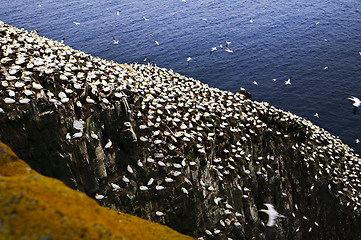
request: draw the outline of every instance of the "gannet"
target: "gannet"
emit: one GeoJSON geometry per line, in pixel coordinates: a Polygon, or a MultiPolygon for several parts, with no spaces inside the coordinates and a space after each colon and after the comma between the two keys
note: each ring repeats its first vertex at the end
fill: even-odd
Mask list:
{"type": "Polygon", "coordinates": [[[132,174],[135,172],[133,170],[130,166],[130,165],[127,166],[127,171],[132,174]]]}
{"type": "Polygon", "coordinates": [[[184,194],[188,194],[188,190],[186,188],[182,187],[181,189],[184,194]]]}
{"type": "Polygon", "coordinates": [[[215,51],[218,49],[216,47],[212,47],[210,54],[210,55],[215,51]]]}
{"type": "Polygon", "coordinates": [[[187,60],[188,64],[192,59],[191,57],[188,57],[187,60]]]}
{"type": "Polygon", "coordinates": [[[129,183],[131,181],[125,176],[123,176],[122,179],[125,183],[129,183]]]}
{"type": "Polygon", "coordinates": [[[76,25],[79,25],[81,23],[74,21],[72,22],[76,25]]]}
{"type": "Polygon", "coordinates": [[[20,97],[19,102],[23,104],[26,104],[30,102],[30,99],[28,98],[24,98],[20,97]]]}
{"type": "Polygon", "coordinates": [[[95,199],[100,200],[104,199],[105,197],[106,196],[96,193],[95,198],[95,199]]]}
{"type": "Polygon", "coordinates": [[[148,18],[144,17],[142,18],[146,21],[150,20],[148,18]]]}
{"type": "Polygon", "coordinates": [[[253,23],[253,19],[252,18],[248,21],[251,23],[253,23]]]}
{"type": "Polygon", "coordinates": [[[5,103],[10,104],[15,103],[15,100],[11,98],[5,98],[4,101],[5,103]]]}
{"type": "Polygon", "coordinates": [[[98,135],[95,134],[93,130],[91,133],[91,137],[96,140],[98,140],[98,135]]]}
{"type": "Polygon", "coordinates": [[[163,190],[166,188],[164,186],[158,185],[156,186],[156,190],[161,191],[159,190],[163,190]]]}
{"type": "Polygon", "coordinates": [[[113,187],[113,191],[116,191],[121,189],[119,185],[112,183],[111,184],[112,189],[113,187]]]}
{"type": "Polygon", "coordinates": [[[156,211],[156,215],[159,216],[164,216],[164,213],[160,211],[156,211]]]}
{"type": "Polygon", "coordinates": [[[286,81],[285,82],[285,86],[290,85],[291,85],[291,81],[292,77],[291,77],[286,81]]]}
{"type": "Polygon", "coordinates": [[[112,143],[110,139],[108,139],[108,141],[106,145],[105,144],[105,149],[110,148],[112,145],[112,143]]]}
{"type": "Polygon", "coordinates": [[[116,40],[113,36],[113,44],[119,44],[119,40],[116,40]]]}
{"type": "Polygon", "coordinates": [[[205,18],[203,18],[202,21],[207,22],[207,19],[205,18]]]}
{"type": "Polygon", "coordinates": [[[160,45],[158,41],[155,41],[155,44],[159,46],[160,45]]]}
{"type": "Polygon", "coordinates": [[[143,167],[143,165],[141,161],[139,160],[138,159],[137,164],[139,167],[143,167]]]}
{"type": "Polygon", "coordinates": [[[232,50],[231,51],[227,45],[225,48],[226,53],[227,52],[232,53],[234,52],[232,50]]]}
{"type": "Polygon", "coordinates": [[[275,225],[275,222],[278,216],[279,217],[285,218],[285,216],[280,214],[275,210],[273,205],[269,203],[264,203],[264,205],[269,209],[262,209],[258,211],[263,212],[264,212],[268,214],[269,218],[268,217],[268,221],[266,225],[269,227],[271,227],[275,225]]]}
{"type": "Polygon", "coordinates": [[[349,98],[348,99],[348,100],[353,101],[353,107],[354,105],[353,113],[356,114],[357,110],[361,103],[360,99],[356,97],[352,96],[349,98]]]}
{"type": "Polygon", "coordinates": [[[148,190],[148,187],[144,186],[140,186],[140,188],[139,186],[140,190],[144,191],[148,190]]]}
{"type": "Polygon", "coordinates": [[[78,132],[74,134],[73,133],[73,138],[78,138],[82,137],[83,134],[81,130],[80,132],[78,132]]]}

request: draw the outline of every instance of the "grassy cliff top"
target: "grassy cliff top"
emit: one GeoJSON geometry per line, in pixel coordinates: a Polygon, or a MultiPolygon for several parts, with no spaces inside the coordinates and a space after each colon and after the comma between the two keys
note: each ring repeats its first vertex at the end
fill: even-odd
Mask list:
{"type": "Polygon", "coordinates": [[[83,193],[72,190],[67,187],[60,181],[40,175],[33,170],[24,162],[17,157],[8,146],[0,142],[0,219],[1,223],[0,239],[116,239],[192,239],[192,238],[178,233],[165,226],[147,221],[124,213],[116,212],[104,207],[99,206],[95,201],[89,198],[83,193]]]}

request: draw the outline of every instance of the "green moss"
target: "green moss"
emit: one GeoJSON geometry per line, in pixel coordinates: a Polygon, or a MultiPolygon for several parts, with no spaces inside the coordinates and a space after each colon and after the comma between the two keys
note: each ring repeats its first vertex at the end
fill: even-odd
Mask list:
{"type": "Polygon", "coordinates": [[[0,220],[3,229],[0,233],[0,239],[70,239],[74,240],[79,239],[188,239],[192,238],[178,233],[165,226],[147,221],[133,216],[118,212],[99,206],[95,200],[89,198],[83,193],[72,190],[67,187],[60,181],[40,175],[34,171],[14,154],[9,147],[0,143],[0,181],[0,220]]]}

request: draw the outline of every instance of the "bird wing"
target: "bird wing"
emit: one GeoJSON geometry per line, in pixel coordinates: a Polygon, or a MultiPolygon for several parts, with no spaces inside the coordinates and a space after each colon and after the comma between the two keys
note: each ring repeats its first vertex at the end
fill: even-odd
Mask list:
{"type": "Polygon", "coordinates": [[[268,221],[266,225],[269,227],[271,227],[275,225],[276,216],[271,214],[268,214],[269,218],[268,221]]]}
{"type": "Polygon", "coordinates": [[[272,204],[266,203],[263,204],[267,207],[268,211],[273,211],[271,212],[275,211],[275,210],[272,204]]]}
{"type": "Polygon", "coordinates": [[[268,213],[267,211],[269,217],[268,221],[266,225],[270,227],[274,226],[275,225],[275,221],[278,215],[278,213],[275,209],[273,205],[268,203],[263,204],[267,207],[268,211],[268,213]]]}

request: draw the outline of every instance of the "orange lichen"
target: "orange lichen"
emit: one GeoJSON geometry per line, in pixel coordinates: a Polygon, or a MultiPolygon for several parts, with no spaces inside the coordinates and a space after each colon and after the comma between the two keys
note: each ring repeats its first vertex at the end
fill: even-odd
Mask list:
{"type": "Polygon", "coordinates": [[[43,176],[30,169],[30,167],[16,156],[6,145],[0,143],[0,220],[1,226],[0,235],[0,239],[109,239],[132,239],[136,240],[153,239],[192,239],[192,238],[181,234],[165,226],[147,221],[133,216],[118,212],[99,206],[95,200],[89,198],[83,193],[72,190],[67,187],[61,182],[57,180],[43,176]]]}

